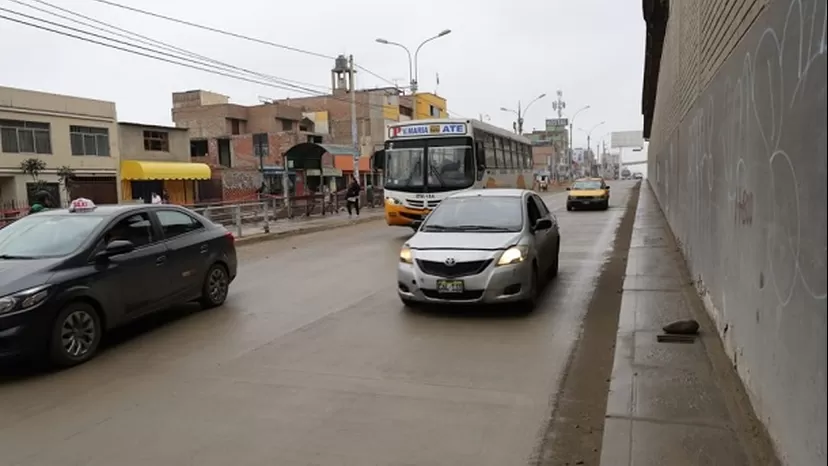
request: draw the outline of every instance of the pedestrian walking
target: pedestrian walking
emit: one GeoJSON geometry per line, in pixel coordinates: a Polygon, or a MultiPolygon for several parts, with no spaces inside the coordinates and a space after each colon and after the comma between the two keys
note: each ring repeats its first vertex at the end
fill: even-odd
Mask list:
{"type": "Polygon", "coordinates": [[[356,211],[355,212],[358,217],[360,213],[359,199],[361,189],[358,181],[355,176],[352,176],[351,182],[348,187],[346,193],[346,205],[348,212],[350,218],[352,215],[352,211],[356,211]]]}

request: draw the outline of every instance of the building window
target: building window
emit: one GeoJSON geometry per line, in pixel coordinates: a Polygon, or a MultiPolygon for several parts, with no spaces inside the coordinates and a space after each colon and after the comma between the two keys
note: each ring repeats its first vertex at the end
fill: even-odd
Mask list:
{"type": "Polygon", "coordinates": [[[50,134],[50,123],[9,120],[0,120],[0,151],[8,153],[27,153],[48,154],[52,153],[50,134]]]}
{"type": "Polygon", "coordinates": [[[253,142],[254,155],[257,157],[267,157],[269,152],[269,147],[268,134],[264,133],[259,133],[252,136],[253,142]]]}
{"type": "Polygon", "coordinates": [[[280,118],[276,118],[281,122],[282,130],[285,131],[291,131],[293,130],[294,122],[293,120],[284,119],[280,118]]]}
{"type": "Polygon", "coordinates": [[[241,130],[240,128],[241,126],[240,120],[236,119],[230,119],[231,127],[231,134],[234,135],[239,135],[241,130]]]}
{"type": "Polygon", "coordinates": [[[441,115],[441,110],[433,105],[429,105],[429,112],[430,116],[439,118],[441,115]]]}
{"type": "Polygon", "coordinates": [[[79,156],[110,156],[109,148],[108,129],[104,128],[77,126],[70,126],[70,142],[72,155],[79,156]]]}
{"type": "Polygon", "coordinates": [[[169,136],[167,132],[157,131],[143,131],[144,145],[144,149],[147,151],[169,152],[169,136]]]}

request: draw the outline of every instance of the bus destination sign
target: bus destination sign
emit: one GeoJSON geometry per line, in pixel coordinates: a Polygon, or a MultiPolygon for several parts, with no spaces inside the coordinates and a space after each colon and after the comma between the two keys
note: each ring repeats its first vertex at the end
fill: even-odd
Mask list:
{"type": "Polygon", "coordinates": [[[393,138],[404,137],[430,136],[439,135],[465,135],[467,132],[466,123],[442,123],[440,124],[430,124],[416,125],[396,126],[389,129],[389,137],[393,138]]]}

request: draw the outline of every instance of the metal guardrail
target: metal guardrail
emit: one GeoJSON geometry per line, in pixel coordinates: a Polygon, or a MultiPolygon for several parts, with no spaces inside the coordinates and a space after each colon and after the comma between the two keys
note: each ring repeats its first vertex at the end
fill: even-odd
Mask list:
{"type": "MultiPolygon", "coordinates": [[[[270,231],[270,224],[279,220],[334,215],[346,209],[346,197],[344,192],[285,197],[277,196],[260,196],[260,200],[235,203],[221,203],[184,206],[227,228],[238,237],[270,231]]],[[[383,189],[372,189],[370,193],[362,191],[360,198],[360,209],[384,206],[383,189]]],[[[0,229],[25,216],[23,214],[15,217],[0,217],[0,229]]]]}
{"type": "MultiPolygon", "coordinates": [[[[286,203],[284,197],[274,196],[262,196],[260,200],[228,205],[220,204],[193,206],[189,208],[214,222],[225,226],[238,237],[251,234],[251,228],[257,233],[269,232],[271,223],[286,219],[293,219],[307,217],[319,217],[335,215],[343,211],[346,207],[346,198],[344,193],[331,193],[288,197],[286,203]]],[[[360,197],[360,209],[380,207],[384,205],[383,189],[375,189],[369,194],[363,190],[360,197]]]]}

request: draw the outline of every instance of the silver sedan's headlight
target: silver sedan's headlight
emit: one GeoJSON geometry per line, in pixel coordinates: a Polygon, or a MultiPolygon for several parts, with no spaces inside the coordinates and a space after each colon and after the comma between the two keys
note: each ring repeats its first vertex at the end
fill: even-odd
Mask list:
{"type": "Polygon", "coordinates": [[[42,285],[17,292],[6,296],[0,297],[0,315],[18,311],[23,311],[34,308],[43,302],[48,297],[49,289],[49,285],[42,285]]]}
{"type": "Polygon", "coordinates": [[[497,262],[497,266],[509,265],[519,263],[523,261],[527,258],[529,250],[528,246],[523,245],[519,245],[510,248],[504,251],[501,255],[497,262]]]}

